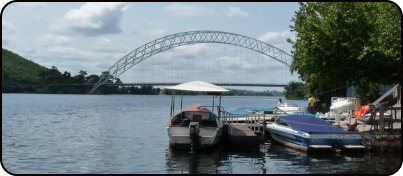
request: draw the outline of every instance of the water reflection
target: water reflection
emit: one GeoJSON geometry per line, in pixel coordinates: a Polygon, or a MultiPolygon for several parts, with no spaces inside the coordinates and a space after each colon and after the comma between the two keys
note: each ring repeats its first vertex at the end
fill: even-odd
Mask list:
{"type": "Polygon", "coordinates": [[[188,173],[192,174],[197,173],[216,173],[214,174],[238,173],[239,166],[244,167],[241,172],[252,173],[265,173],[265,154],[259,151],[259,147],[253,148],[235,148],[232,146],[228,146],[224,144],[220,144],[217,148],[205,151],[194,152],[180,150],[170,147],[166,148],[166,165],[167,173],[188,173]]]}
{"type": "MultiPolygon", "coordinates": [[[[385,155],[381,156],[375,156],[372,153],[362,152],[338,153],[334,152],[311,152],[309,153],[293,149],[268,140],[255,148],[235,148],[231,146],[222,145],[215,149],[193,153],[189,151],[178,150],[173,148],[166,148],[166,169],[167,173],[188,173],[193,174],[197,173],[212,174],[229,174],[233,173],[244,174],[263,174],[310,173],[336,174],[345,173],[349,174],[354,173],[393,173],[394,168],[399,168],[399,162],[396,163],[396,166],[379,166],[383,163],[373,163],[370,158],[385,157],[385,155]],[[369,165],[375,165],[377,169],[372,169],[369,165]]],[[[382,161],[381,158],[376,161],[382,161]]]]}
{"type": "Polygon", "coordinates": [[[316,169],[320,169],[322,170],[315,173],[328,173],[323,171],[328,171],[330,165],[338,163],[342,163],[344,159],[343,157],[334,153],[324,152],[318,153],[309,153],[293,149],[276,143],[272,143],[268,152],[268,156],[270,157],[272,163],[275,163],[276,168],[271,168],[268,170],[272,173],[312,173],[316,169]]]}
{"type": "Polygon", "coordinates": [[[221,161],[222,149],[221,147],[211,150],[196,152],[175,149],[168,146],[166,154],[166,165],[167,173],[191,173],[189,174],[198,173],[221,173],[216,169],[224,164],[221,161]]]}

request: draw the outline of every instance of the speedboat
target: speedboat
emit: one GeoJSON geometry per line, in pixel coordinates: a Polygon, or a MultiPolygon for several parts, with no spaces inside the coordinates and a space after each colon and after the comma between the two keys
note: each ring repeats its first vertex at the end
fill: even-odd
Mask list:
{"type": "Polygon", "coordinates": [[[290,147],[305,151],[315,150],[320,149],[329,150],[362,149],[366,148],[361,143],[362,138],[360,134],[356,132],[346,131],[334,126],[330,123],[324,120],[311,115],[289,115],[285,116],[281,116],[274,121],[273,123],[266,125],[266,128],[270,134],[273,140],[290,147]]]}
{"type": "Polygon", "coordinates": [[[229,90],[227,90],[212,84],[200,81],[191,82],[180,84],[176,86],[165,88],[172,90],[171,109],[171,114],[166,126],[169,138],[169,143],[173,148],[191,149],[192,151],[210,148],[219,143],[222,135],[223,127],[222,118],[214,113],[214,108],[217,107],[218,114],[220,114],[221,104],[221,93],[229,90]],[[183,98],[183,91],[187,91],[206,92],[211,95],[219,95],[219,105],[214,107],[214,96],[213,101],[212,109],[210,110],[199,104],[194,105],[182,110],[183,98]],[[175,114],[175,90],[179,90],[182,91],[180,112],[175,114]]]}
{"type": "Polygon", "coordinates": [[[283,103],[279,103],[278,106],[279,109],[287,113],[288,114],[296,113],[301,112],[301,111],[298,105],[294,104],[283,103]]]}
{"type": "Polygon", "coordinates": [[[332,96],[331,101],[330,111],[339,112],[344,112],[348,110],[353,110],[354,108],[354,104],[350,99],[342,97],[333,97],[332,96]]]}
{"type": "Polygon", "coordinates": [[[232,120],[235,122],[243,123],[246,121],[247,117],[254,116],[260,116],[265,119],[270,121],[274,121],[277,116],[281,114],[281,115],[285,115],[287,114],[283,111],[274,106],[270,107],[243,107],[233,110],[230,112],[232,120]]]}

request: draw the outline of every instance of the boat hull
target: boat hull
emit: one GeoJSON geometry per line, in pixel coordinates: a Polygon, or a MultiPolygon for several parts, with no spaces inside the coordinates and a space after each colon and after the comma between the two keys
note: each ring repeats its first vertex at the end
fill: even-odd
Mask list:
{"type": "MultiPolygon", "coordinates": [[[[300,132],[290,129],[285,128],[278,125],[267,125],[267,129],[271,136],[273,140],[287,146],[301,150],[305,151],[316,150],[329,150],[340,149],[338,150],[348,149],[347,146],[358,146],[362,146],[361,141],[361,136],[354,134],[311,134],[300,132]]],[[[357,148],[363,148],[359,147],[357,148]]]]}
{"type": "MultiPolygon", "coordinates": [[[[171,146],[175,148],[186,149],[190,149],[192,141],[190,136],[188,127],[167,127],[168,134],[169,138],[169,142],[171,146]]],[[[211,148],[215,146],[220,142],[222,135],[222,128],[214,127],[202,127],[201,129],[200,127],[199,140],[199,148],[202,149],[206,149],[211,148]]]]}

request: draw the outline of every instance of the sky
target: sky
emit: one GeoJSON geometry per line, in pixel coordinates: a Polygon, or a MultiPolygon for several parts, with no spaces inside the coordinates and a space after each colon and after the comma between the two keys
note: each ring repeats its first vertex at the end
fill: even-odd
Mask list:
{"type": "MultiPolygon", "coordinates": [[[[14,2],[5,7],[2,16],[2,47],[48,68],[55,66],[62,72],[67,71],[76,76],[81,69],[88,73],[100,75],[102,71],[109,69],[114,63],[131,51],[152,40],[168,35],[181,32],[199,30],[213,30],[229,32],[248,36],[270,44],[291,54],[292,46],[286,41],[288,37],[295,41],[295,33],[290,31],[291,20],[299,6],[297,2],[256,2],[252,3],[242,2],[232,3],[198,2],[165,2],[161,3],[149,2],[108,2],[104,3],[66,2],[14,2]]],[[[146,80],[165,79],[179,75],[200,75],[196,70],[201,70],[205,67],[195,68],[194,64],[202,65],[206,57],[218,58],[209,60],[211,64],[203,66],[215,68],[214,72],[232,65],[228,70],[220,70],[219,74],[226,75],[228,80],[244,73],[240,72],[247,66],[245,72],[254,73],[253,70],[271,70],[269,82],[280,82],[298,80],[298,74],[291,75],[288,68],[276,62],[263,62],[259,60],[254,61],[249,57],[265,57],[256,53],[250,52],[237,52],[241,56],[234,55],[234,48],[204,44],[198,44],[192,47],[186,46],[173,49],[147,59],[150,64],[140,63],[121,76],[122,82],[134,82],[142,79],[146,80]],[[164,59],[171,62],[181,60],[179,58],[192,58],[191,62],[182,59],[180,72],[165,64],[164,59]],[[146,69],[160,70],[157,73],[145,72],[146,69]],[[217,53],[214,55],[206,55],[206,53],[217,53]],[[242,70],[237,72],[233,70],[242,70]]],[[[193,79],[215,76],[204,74],[193,79]]],[[[256,78],[250,76],[251,80],[256,78]]]]}

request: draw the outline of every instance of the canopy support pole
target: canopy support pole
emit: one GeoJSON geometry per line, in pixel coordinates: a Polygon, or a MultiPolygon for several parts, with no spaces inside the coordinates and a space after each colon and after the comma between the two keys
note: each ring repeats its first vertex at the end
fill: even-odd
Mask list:
{"type": "Polygon", "coordinates": [[[172,117],[173,111],[173,100],[174,92],[173,94],[174,90],[172,90],[171,101],[171,106],[170,113],[170,117],[172,117]]]}
{"type": "Polygon", "coordinates": [[[213,94],[212,98],[213,96],[212,107],[212,112],[214,115],[214,99],[215,99],[213,94]]]}
{"type": "Polygon", "coordinates": [[[181,119],[183,116],[182,110],[183,102],[183,89],[181,92],[181,111],[180,109],[181,115],[181,119]]]}

